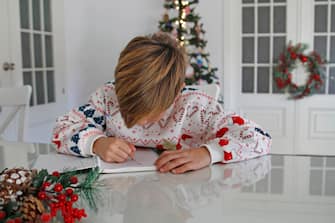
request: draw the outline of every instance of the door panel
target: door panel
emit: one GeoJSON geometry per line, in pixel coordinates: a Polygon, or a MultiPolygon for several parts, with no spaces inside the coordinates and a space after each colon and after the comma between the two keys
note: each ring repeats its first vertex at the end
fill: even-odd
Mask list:
{"type": "Polygon", "coordinates": [[[266,129],[272,135],[273,141],[272,153],[292,153],[293,147],[293,139],[295,127],[294,122],[295,105],[293,101],[288,101],[282,91],[277,89],[273,82],[273,68],[274,62],[278,60],[278,55],[284,48],[288,39],[295,39],[296,37],[289,33],[294,23],[288,21],[287,15],[295,1],[282,1],[274,3],[271,1],[260,3],[257,1],[231,1],[225,1],[225,22],[224,26],[225,40],[225,78],[224,82],[225,104],[226,109],[237,111],[248,118],[258,123],[266,129]]]}
{"type": "Polygon", "coordinates": [[[335,21],[335,2],[330,0],[321,1],[309,0],[304,0],[304,4],[302,4],[302,17],[307,18],[301,21],[301,41],[309,43],[310,49],[313,49],[320,53],[328,62],[325,72],[325,78],[323,87],[319,90],[318,94],[296,101],[296,125],[300,127],[296,134],[297,148],[297,153],[308,154],[322,154],[335,155],[335,92],[332,90],[335,83],[333,72],[335,65],[334,55],[335,45],[332,41],[335,37],[334,31],[335,21]]]}
{"type": "MultiPolygon", "coordinates": [[[[335,65],[335,35],[332,30],[335,26],[335,1],[327,0],[322,1],[306,0],[257,1],[243,0],[236,1],[232,0],[225,0],[224,5],[224,50],[224,87],[225,109],[237,111],[263,126],[273,137],[272,153],[326,154],[335,155],[335,150],[331,148],[335,146],[335,65]],[[294,43],[303,42],[325,55],[330,63],[327,67],[325,84],[316,95],[299,100],[288,100],[288,94],[276,88],[273,78],[273,68],[278,60],[278,57],[289,40],[294,43]]],[[[293,72],[294,80],[305,84],[306,74],[301,67],[293,72]]]]}

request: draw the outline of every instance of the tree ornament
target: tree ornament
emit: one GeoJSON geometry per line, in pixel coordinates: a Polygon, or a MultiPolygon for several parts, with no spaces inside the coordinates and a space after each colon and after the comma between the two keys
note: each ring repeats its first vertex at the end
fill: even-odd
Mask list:
{"type": "Polygon", "coordinates": [[[192,78],[194,75],[194,70],[192,66],[190,65],[188,65],[186,71],[185,77],[190,78],[192,78]]]}
{"type": "Polygon", "coordinates": [[[163,20],[164,22],[168,22],[169,20],[169,16],[166,12],[163,16],[163,20]]]}
{"type": "Polygon", "coordinates": [[[197,65],[200,67],[202,67],[203,63],[202,59],[200,58],[202,57],[197,57],[197,61],[196,59],[197,63],[197,65]]]}
{"type": "Polygon", "coordinates": [[[195,30],[199,36],[200,32],[201,34],[201,27],[198,23],[195,28],[195,30]]]}
{"type": "Polygon", "coordinates": [[[178,37],[178,33],[176,28],[173,28],[173,29],[171,33],[177,40],[178,37]]]}
{"type": "Polygon", "coordinates": [[[277,65],[274,70],[274,80],[276,84],[279,89],[283,89],[289,91],[290,95],[289,99],[300,99],[306,96],[309,96],[315,93],[321,87],[324,82],[325,75],[324,72],[324,66],[326,62],[318,53],[314,51],[307,55],[303,53],[307,49],[307,45],[300,43],[294,46],[290,42],[283,53],[280,54],[279,60],[277,65]],[[308,74],[308,76],[305,84],[299,86],[293,82],[292,77],[292,72],[298,65],[299,60],[305,69],[308,74]]]}
{"type": "Polygon", "coordinates": [[[190,14],[191,10],[190,6],[186,6],[184,10],[184,11],[186,15],[190,14]]]}

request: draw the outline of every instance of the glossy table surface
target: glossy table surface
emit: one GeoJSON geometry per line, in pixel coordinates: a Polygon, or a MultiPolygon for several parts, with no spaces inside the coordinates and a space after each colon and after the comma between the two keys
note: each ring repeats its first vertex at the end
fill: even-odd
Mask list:
{"type": "MultiPolygon", "coordinates": [[[[218,164],[196,171],[180,175],[166,174],[155,172],[130,173],[126,174],[106,174],[101,176],[98,182],[98,190],[96,194],[97,210],[90,209],[84,206],[89,216],[82,222],[111,222],[115,223],[140,222],[146,223],[155,222],[167,223],[188,222],[250,222],[264,223],[275,222],[309,222],[313,223],[330,222],[335,222],[335,157],[272,155],[243,162],[224,165],[218,164]]],[[[0,141],[0,168],[23,167],[31,168],[38,155],[53,152],[52,146],[45,144],[13,143],[0,141]]]]}

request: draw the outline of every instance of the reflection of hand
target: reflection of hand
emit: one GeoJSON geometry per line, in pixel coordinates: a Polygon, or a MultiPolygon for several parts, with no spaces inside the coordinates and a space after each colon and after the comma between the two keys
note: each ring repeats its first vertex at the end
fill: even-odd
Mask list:
{"type": "Polygon", "coordinates": [[[106,178],[102,180],[99,181],[100,185],[102,185],[102,186],[112,190],[114,191],[118,191],[123,192],[121,191],[126,191],[132,186],[136,183],[136,177],[132,176],[124,177],[125,176],[121,176],[117,177],[114,177],[106,178]]]}
{"type": "Polygon", "coordinates": [[[167,173],[163,174],[157,174],[159,182],[163,185],[173,188],[178,185],[185,185],[202,184],[203,182],[207,182],[210,180],[211,174],[211,167],[207,167],[196,171],[190,172],[186,174],[179,174],[179,175],[167,173]]]}
{"type": "Polygon", "coordinates": [[[136,149],[133,145],[128,142],[118,138],[110,137],[103,137],[98,139],[94,142],[93,149],[93,153],[97,154],[101,159],[107,162],[118,162],[116,163],[124,162],[129,158],[127,157],[132,157],[136,149]]]}
{"type": "Polygon", "coordinates": [[[157,168],[160,172],[166,172],[170,171],[173,173],[178,174],[186,172],[191,170],[195,170],[200,169],[210,164],[210,155],[207,148],[201,147],[202,148],[197,148],[184,150],[168,151],[163,152],[160,156],[156,161],[155,164],[157,168]]]}

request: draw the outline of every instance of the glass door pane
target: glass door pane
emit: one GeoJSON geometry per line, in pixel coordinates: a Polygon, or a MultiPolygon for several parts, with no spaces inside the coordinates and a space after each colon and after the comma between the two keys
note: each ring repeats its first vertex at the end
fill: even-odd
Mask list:
{"type": "Polygon", "coordinates": [[[279,55],[285,47],[286,43],[286,10],[287,4],[285,0],[275,1],[264,0],[262,1],[246,1],[242,0],[242,50],[242,80],[242,93],[266,94],[271,93],[282,93],[283,91],[278,90],[274,81],[273,80],[273,65],[277,62],[279,55]]]}
{"type": "Polygon", "coordinates": [[[335,94],[335,32],[335,1],[328,0],[320,1],[315,0],[314,11],[314,50],[318,52],[322,57],[326,59],[328,63],[326,67],[325,74],[325,82],[319,90],[318,93],[321,94],[335,94]]]}
{"type": "Polygon", "coordinates": [[[22,52],[23,84],[32,85],[33,91],[31,102],[31,106],[37,105],[41,105],[54,102],[56,101],[55,94],[55,86],[54,75],[55,71],[53,59],[53,35],[51,13],[51,0],[19,0],[20,17],[21,47],[22,52]]]}

